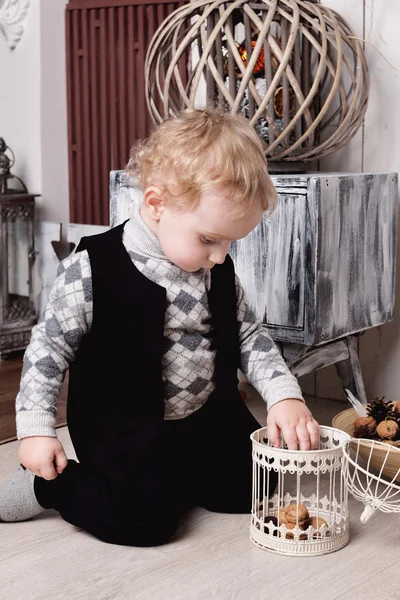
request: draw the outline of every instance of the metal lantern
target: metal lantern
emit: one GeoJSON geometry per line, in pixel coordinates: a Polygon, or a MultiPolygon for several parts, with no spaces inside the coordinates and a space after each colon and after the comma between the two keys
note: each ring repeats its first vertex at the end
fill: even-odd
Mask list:
{"type": "Polygon", "coordinates": [[[9,353],[26,348],[30,338],[31,330],[36,321],[36,315],[33,297],[32,274],[35,257],[34,242],[34,194],[29,194],[25,185],[22,180],[11,173],[10,168],[14,162],[14,156],[2,138],[0,139],[0,286],[0,360],[9,353]],[[12,160],[7,156],[6,151],[12,154],[12,160]]]}
{"type": "Polygon", "coordinates": [[[361,125],[367,107],[369,88],[369,77],[365,56],[358,38],[346,21],[334,11],[314,1],[290,0],[199,0],[182,6],[169,15],[152,38],[146,58],[145,77],[147,106],[154,122],[158,123],[184,109],[207,103],[232,113],[243,112],[265,144],[265,152],[272,169],[280,162],[289,162],[292,171],[296,162],[304,163],[332,153],[349,142],[361,125]]]}
{"type": "Polygon", "coordinates": [[[28,190],[22,180],[10,172],[11,167],[14,165],[15,161],[14,153],[12,151],[6,144],[3,138],[0,138],[0,195],[4,195],[18,193],[28,193],[28,190]],[[7,151],[11,154],[12,158],[9,158],[6,153],[7,151]]]}

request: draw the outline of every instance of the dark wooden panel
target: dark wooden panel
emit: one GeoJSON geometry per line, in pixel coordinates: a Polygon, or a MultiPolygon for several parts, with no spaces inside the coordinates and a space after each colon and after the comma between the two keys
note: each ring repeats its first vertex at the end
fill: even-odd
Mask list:
{"type": "MultiPolygon", "coordinates": [[[[68,10],[80,9],[85,8],[91,9],[106,8],[110,7],[114,8],[121,7],[143,4],[142,0],[74,0],[70,0],[66,8],[68,10]]],[[[169,0],[148,0],[144,5],[157,5],[170,4],[169,0]]]]}
{"type": "Polygon", "coordinates": [[[162,0],[146,2],[135,0],[124,1],[102,0],[97,1],[71,0],[66,8],[67,92],[68,112],[70,221],[75,223],[105,225],[109,224],[108,191],[108,175],[111,170],[123,169],[128,159],[130,148],[138,139],[147,137],[152,129],[152,123],[146,107],[144,88],[144,65],[146,52],[153,35],[165,17],[182,5],[181,1],[173,3],[162,0]]]}

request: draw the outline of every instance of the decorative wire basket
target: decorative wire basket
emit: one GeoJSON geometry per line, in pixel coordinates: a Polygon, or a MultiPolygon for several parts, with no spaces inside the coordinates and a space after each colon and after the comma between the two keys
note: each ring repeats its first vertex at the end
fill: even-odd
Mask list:
{"type": "Polygon", "coordinates": [[[330,154],[349,142],[362,123],[369,97],[369,77],[367,64],[360,41],[348,23],[335,11],[314,1],[292,0],[200,0],[182,5],[166,18],[152,38],[148,49],[145,66],[145,90],[147,106],[154,122],[158,123],[184,109],[196,107],[205,94],[208,103],[235,114],[240,111],[247,117],[265,144],[265,152],[270,162],[283,161],[309,161],[330,154]]]}
{"type": "MultiPolygon", "coordinates": [[[[360,456],[368,462],[370,468],[376,471],[381,471],[382,475],[389,479],[393,479],[400,484],[400,452],[387,453],[388,444],[384,443],[376,443],[372,446],[372,441],[368,439],[360,439],[357,447],[360,456]]],[[[332,419],[332,426],[346,432],[352,437],[355,429],[354,424],[355,419],[359,416],[353,407],[339,413],[332,419]]]]}
{"type": "Polygon", "coordinates": [[[280,449],[271,446],[267,437],[267,428],[258,429],[251,436],[253,447],[253,485],[250,536],[253,543],[266,550],[281,554],[310,556],[329,553],[344,547],[349,541],[348,493],[342,473],[343,444],[350,439],[349,435],[342,431],[329,427],[321,427],[318,449],[307,451],[289,451],[282,443],[280,449]],[[269,498],[270,481],[277,478],[278,483],[275,493],[269,498]]]}
{"type": "Polygon", "coordinates": [[[365,508],[360,518],[363,523],[367,522],[375,511],[379,510],[385,513],[400,512],[400,485],[395,482],[400,482],[400,449],[375,440],[353,439],[344,441],[343,450],[343,470],[344,480],[347,488],[353,496],[364,504],[365,508]],[[393,473],[393,477],[388,478],[385,474],[385,466],[389,463],[394,463],[399,465],[398,469],[393,473]],[[380,458],[378,467],[376,467],[376,457],[378,453],[380,458]]]}

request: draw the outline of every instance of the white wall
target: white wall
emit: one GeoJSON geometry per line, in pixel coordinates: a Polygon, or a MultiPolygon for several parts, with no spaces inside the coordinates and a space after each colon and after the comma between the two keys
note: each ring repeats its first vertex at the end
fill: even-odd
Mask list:
{"type": "Polygon", "coordinates": [[[31,4],[25,25],[25,32],[16,49],[10,50],[1,32],[0,39],[0,134],[13,151],[16,157],[16,163],[12,171],[23,179],[27,186],[29,191],[33,193],[42,193],[41,140],[40,87],[40,3],[34,0],[31,4]]]}
{"type": "Polygon", "coordinates": [[[41,11],[40,15],[41,25],[40,49],[41,53],[41,144],[42,166],[42,219],[63,223],[63,236],[65,240],[69,218],[68,171],[67,132],[66,64],[65,51],[65,6],[68,0],[41,0],[41,11]]]}
{"type": "Polygon", "coordinates": [[[63,222],[66,230],[69,217],[68,194],[67,137],[64,14],[66,0],[32,0],[25,22],[25,33],[14,50],[9,49],[4,38],[0,32],[0,134],[15,153],[16,163],[11,171],[23,179],[30,192],[40,194],[37,203],[37,213],[41,219],[63,222]]]}

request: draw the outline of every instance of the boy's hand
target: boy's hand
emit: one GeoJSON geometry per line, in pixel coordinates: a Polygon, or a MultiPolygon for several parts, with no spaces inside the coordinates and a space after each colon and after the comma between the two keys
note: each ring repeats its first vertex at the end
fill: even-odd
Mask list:
{"type": "Polygon", "coordinates": [[[51,480],[56,478],[58,474],[62,473],[68,462],[63,447],[56,437],[52,437],[37,436],[24,438],[20,441],[19,455],[19,459],[22,465],[34,474],[47,480],[51,480]]]}
{"type": "Polygon", "coordinates": [[[280,434],[281,432],[289,450],[297,450],[300,443],[300,450],[308,450],[313,449],[318,445],[319,439],[319,426],[313,417],[310,411],[302,401],[295,399],[287,399],[276,403],[269,409],[267,418],[268,438],[274,447],[280,447],[280,434]]]}

